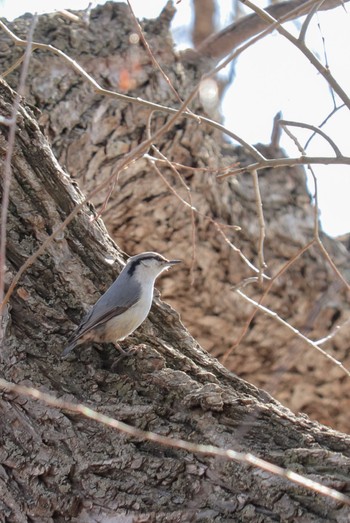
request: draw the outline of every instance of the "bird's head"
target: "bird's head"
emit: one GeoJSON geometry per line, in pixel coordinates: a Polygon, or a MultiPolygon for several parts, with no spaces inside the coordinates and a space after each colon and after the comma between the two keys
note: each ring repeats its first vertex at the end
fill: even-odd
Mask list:
{"type": "Polygon", "coordinates": [[[135,278],[139,281],[154,281],[158,275],[172,266],[180,262],[182,260],[169,260],[157,253],[153,252],[145,252],[129,258],[126,267],[129,276],[135,278]]]}

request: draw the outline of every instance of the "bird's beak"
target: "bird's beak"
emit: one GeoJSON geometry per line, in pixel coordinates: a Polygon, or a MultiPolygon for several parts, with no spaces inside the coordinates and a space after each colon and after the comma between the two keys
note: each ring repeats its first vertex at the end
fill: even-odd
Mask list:
{"type": "Polygon", "coordinates": [[[182,260],[169,260],[166,262],[170,265],[174,265],[182,262],[182,260]]]}

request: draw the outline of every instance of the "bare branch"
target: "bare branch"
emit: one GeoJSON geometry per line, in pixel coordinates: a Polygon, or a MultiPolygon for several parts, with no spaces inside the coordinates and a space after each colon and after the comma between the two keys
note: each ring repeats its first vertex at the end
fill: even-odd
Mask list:
{"type": "MultiPolygon", "coordinates": [[[[302,41],[295,37],[287,30],[273,17],[265,10],[260,8],[249,0],[240,0],[246,5],[252,9],[261,19],[270,24],[274,24],[277,31],[282,35],[296,47],[298,48],[324,78],[347,107],[350,109],[350,100],[347,94],[340,86],[331,73],[328,67],[325,67],[316,57],[302,41]]],[[[329,4],[325,3],[324,6],[329,4]]]]}
{"type": "Polygon", "coordinates": [[[314,5],[312,7],[310,11],[307,15],[300,31],[299,36],[298,38],[300,42],[305,43],[306,32],[313,17],[316,13],[321,7],[325,0],[320,1],[314,5]]]}
{"type": "MultiPolygon", "coordinates": [[[[222,230],[223,226],[220,224],[211,219],[212,222],[215,227],[220,234],[221,234],[225,241],[234,252],[236,252],[247,266],[256,273],[259,274],[260,272],[258,268],[254,266],[242,252],[242,251],[233,244],[228,238],[222,230]]],[[[270,278],[264,274],[262,274],[262,278],[269,280],[270,278]]],[[[253,281],[256,281],[256,277],[255,280],[253,281]]]]}
{"type": "MultiPolygon", "coordinates": [[[[311,130],[320,135],[330,144],[338,158],[343,158],[343,156],[340,150],[333,140],[325,133],[321,130],[315,126],[306,123],[287,120],[279,120],[279,124],[283,126],[291,126],[303,128],[311,130]]],[[[306,154],[304,149],[304,154],[306,154]]]]}
{"type": "MultiPolygon", "coordinates": [[[[313,178],[315,190],[314,199],[315,197],[314,222],[314,236],[317,243],[321,250],[321,252],[328,262],[339,279],[344,285],[349,292],[350,290],[350,285],[345,279],[336,266],[324,246],[320,237],[319,232],[319,222],[318,217],[319,213],[318,204],[318,198],[317,179],[315,174],[313,170],[309,164],[308,166],[309,170],[313,178]]],[[[287,133],[291,136],[302,154],[306,153],[295,136],[291,134],[287,128],[284,128],[287,133]]]]}
{"type": "Polygon", "coordinates": [[[192,0],[193,6],[193,23],[192,36],[193,44],[197,47],[201,42],[215,31],[214,23],[215,17],[215,12],[218,8],[217,3],[213,0],[192,0]]]}
{"type": "MultiPolygon", "coordinates": [[[[222,58],[247,40],[266,30],[266,22],[256,14],[246,16],[206,39],[196,50],[200,55],[218,60],[222,58]]],[[[319,4],[319,0],[292,0],[294,1],[279,2],[268,6],[265,11],[270,14],[273,18],[278,20],[267,31],[265,35],[273,31],[277,26],[277,24],[292,20],[308,13],[313,6],[319,4]]],[[[339,6],[339,0],[326,0],[319,9],[322,10],[328,10],[333,9],[339,6]]],[[[248,4],[242,0],[242,3],[248,4]]]]}
{"type": "Polygon", "coordinates": [[[128,5],[133,19],[139,35],[139,37],[143,44],[155,68],[159,70],[165,81],[176,98],[182,105],[183,101],[172,84],[169,77],[168,77],[155,57],[149,45],[147,40],[144,35],[140,24],[137,19],[131,4],[129,0],[127,0],[128,5]]]}
{"type": "MultiPolygon", "coordinates": [[[[270,291],[273,285],[278,278],[283,274],[316,242],[314,238],[309,242],[301,249],[290,259],[285,263],[282,267],[271,279],[267,287],[262,295],[259,300],[259,304],[260,306],[270,291]]],[[[257,312],[259,308],[255,308],[254,310],[248,318],[238,338],[234,343],[225,353],[221,359],[222,364],[226,364],[225,363],[230,355],[239,344],[242,340],[248,331],[249,327],[257,312]]]]}
{"type": "Polygon", "coordinates": [[[246,172],[268,168],[276,168],[284,166],[289,166],[313,164],[334,165],[350,165],[350,157],[343,156],[339,157],[314,157],[303,156],[295,158],[284,158],[266,159],[261,162],[257,162],[240,168],[234,169],[230,172],[223,174],[217,176],[217,179],[221,180],[228,177],[237,175],[246,172]]]}
{"type": "Polygon", "coordinates": [[[334,338],[340,331],[342,329],[350,323],[350,318],[348,319],[340,325],[337,325],[328,335],[323,338],[320,339],[315,342],[318,346],[322,345],[328,341],[334,338]]]}
{"type": "Polygon", "coordinates": [[[316,241],[317,239],[317,243],[320,248],[323,255],[326,259],[330,265],[337,276],[341,281],[348,291],[350,291],[350,284],[349,284],[336,266],[325,247],[324,246],[319,236],[317,236],[316,241]]]}
{"type": "Polygon", "coordinates": [[[269,473],[283,478],[296,484],[300,485],[317,493],[331,498],[346,505],[350,505],[350,498],[336,490],[322,484],[292,471],[278,466],[262,459],[250,453],[244,453],[236,451],[232,449],[225,449],[211,445],[206,445],[160,435],[153,432],[147,431],[137,428],[98,412],[83,404],[78,404],[58,399],[51,395],[40,391],[34,388],[15,384],[0,378],[0,388],[5,391],[33,398],[55,408],[75,413],[81,415],[86,418],[100,423],[129,436],[143,440],[150,441],[166,447],[184,450],[195,454],[220,457],[230,461],[234,461],[264,470],[269,473]]]}
{"type": "Polygon", "coordinates": [[[322,349],[321,348],[318,343],[314,342],[304,335],[289,323],[281,318],[277,313],[261,305],[261,304],[250,298],[239,290],[234,291],[248,302],[253,305],[258,309],[276,320],[283,325],[306,343],[315,349],[328,359],[334,364],[338,366],[349,378],[350,376],[350,372],[342,363],[322,349]]]}
{"type": "Polygon", "coordinates": [[[253,178],[253,184],[254,188],[257,211],[259,223],[259,228],[260,232],[259,237],[258,253],[259,269],[259,283],[262,284],[263,280],[263,272],[265,267],[266,269],[266,264],[264,260],[264,252],[265,226],[263,211],[263,208],[260,191],[257,171],[253,170],[251,173],[253,178]]]}
{"type": "MultiPolygon", "coordinates": [[[[67,54],[51,45],[35,42],[31,45],[33,50],[38,49],[51,52],[55,54],[67,62],[72,69],[86,80],[94,89],[97,95],[99,94],[119,99],[125,102],[137,104],[148,108],[151,110],[163,112],[173,115],[177,114],[179,118],[178,109],[168,107],[141,99],[130,96],[102,88],[94,78],[90,75],[74,60],[70,58],[67,54]]],[[[265,159],[257,149],[245,141],[239,136],[221,124],[208,118],[194,114],[187,109],[188,103],[194,99],[199,89],[200,81],[197,86],[187,100],[185,110],[181,112],[182,117],[193,119],[199,123],[205,123],[214,128],[222,132],[240,144],[258,161],[265,159]]],[[[16,44],[18,46],[25,47],[27,42],[19,38],[0,20],[0,26],[16,44]]],[[[222,67],[221,65],[205,75],[205,78],[215,75],[222,67]]],[[[17,66],[21,63],[23,57],[14,64],[17,66]]],[[[235,54],[239,54],[242,50],[237,50],[235,54]]],[[[14,66],[12,66],[11,71],[14,70],[14,66]]],[[[250,41],[248,45],[252,45],[250,41]]],[[[7,70],[5,74],[9,74],[7,70]]]]}
{"type": "MultiPolygon", "coordinates": [[[[16,121],[21,99],[24,93],[30,58],[32,50],[32,40],[34,31],[37,21],[37,16],[35,15],[32,20],[29,30],[28,36],[28,40],[23,58],[23,65],[20,76],[17,94],[14,99],[10,121],[8,122],[9,128],[8,142],[4,166],[3,181],[3,192],[1,206],[0,250],[0,304],[2,303],[4,295],[6,261],[6,241],[7,219],[12,171],[11,167],[11,163],[15,142],[15,138],[17,125],[16,121]]],[[[2,341],[3,333],[1,327],[2,323],[0,320],[0,342],[2,341]]],[[[2,310],[1,308],[0,315],[2,310]]]]}
{"type": "MultiPolygon", "coordinates": [[[[150,162],[152,166],[171,192],[178,198],[183,205],[190,209],[191,213],[192,221],[192,226],[194,229],[194,214],[197,214],[212,224],[220,234],[232,250],[238,254],[246,265],[252,270],[260,276],[265,279],[269,279],[269,277],[262,273],[261,270],[254,266],[234,244],[230,241],[222,230],[223,226],[224,225],[220,224],[212,218],[199,211],[192,203],[192,196],[190,199],[190,203],[183,199],[173,187],[169,183],[158,168],[157,169],[156,162],[159,161],[164,161],[164,159],[162,160],[150,157],[149,155],[145,155],[145,158],[150,162]]],[[[193,246],[195,241],[194,236],[194,231],[193,233],[192,238],[193,246]]],[[[193,249],[193,260],[195,254],[194,247],[193,249]]]]}
{"type": "MultiPolygon", "coordinates": [[[[317,128],[319,129],[324,126],[331,117],[339,110],[345,107],[345,104],[340,104],[342,105],[333,108],[333,109],[326,117],[317,128]]],[[[305,144],[304,149],[306,150],[309,144],[315,135],[315,133],[313,133],[310,137],[305,144]]]]}

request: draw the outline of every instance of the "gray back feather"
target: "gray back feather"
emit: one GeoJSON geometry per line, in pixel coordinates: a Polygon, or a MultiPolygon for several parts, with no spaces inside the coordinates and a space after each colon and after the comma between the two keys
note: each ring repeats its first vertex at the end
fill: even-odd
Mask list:
{"type": "Polygon", "coordinates": [[[112,318],[121,314],[131,307],[139,300],[141,293],[141,286],[136,280],[131,278],[127,272],[128,267],[126,265],[118,277],[105,293],[99,299],[88,314],[83,319],[74,336],[75,339],[79,338],[84,334],[97,326],[106,322],[112,318]]]}

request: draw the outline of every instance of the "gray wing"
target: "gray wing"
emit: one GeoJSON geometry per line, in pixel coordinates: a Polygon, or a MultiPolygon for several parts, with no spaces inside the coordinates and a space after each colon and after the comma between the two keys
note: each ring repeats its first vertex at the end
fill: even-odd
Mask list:
{"type": "Polygon", "coordinates": [[[141,287],[139,283],[130,279],[126,273],[122,272],[115,282],[110,287],[101,297],[92,308],[82,321],[74,335],[72,341],[76,340],[94,328],[121,314],[130,308],[139,300],[141,292],[141,287]]]}

